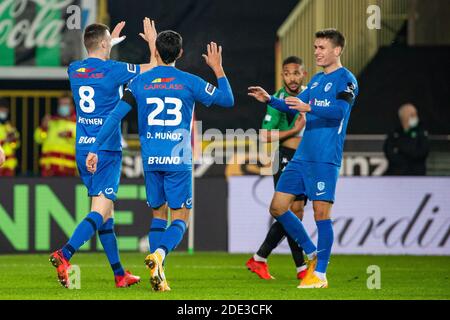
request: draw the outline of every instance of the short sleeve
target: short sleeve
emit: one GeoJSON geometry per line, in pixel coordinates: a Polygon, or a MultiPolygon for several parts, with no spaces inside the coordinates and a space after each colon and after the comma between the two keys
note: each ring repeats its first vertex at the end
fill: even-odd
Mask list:
{"type": "Polygon", "coordinates": [[[116,61],[112,61],[111,70],[113,77],[113,81],[119,85],[120,85],[124,84],[128,82],[140,73],[140,67],[139,65],[121,62],[116,61]]]}

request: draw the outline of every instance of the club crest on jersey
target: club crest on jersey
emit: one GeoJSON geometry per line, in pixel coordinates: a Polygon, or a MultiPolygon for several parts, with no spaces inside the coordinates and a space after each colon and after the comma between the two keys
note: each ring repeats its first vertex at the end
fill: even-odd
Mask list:
{"type": "Polygon", "coordinates": [[[325,182],[318,182],[317,184],[317,188],[319,191],[323,191],[325,188],[325,182]]]}
{"type": "Polygon", "coordinates": [[[114,192],[113,188],[107,188],[106,190],[105,188],[105,193],[109,195],[113,194],[114,192]]]}
{"type": "Polygon", "coordinates": [[[168,83],[173,81],[174,80],[176,79],[173,77],[169,78],[157,78],[152,81],[152,83],[168,83]]]}
{"type": "Polygon", "coordinates": [[[331,83],[327,83],[324,89],[325,92],[328,92],[331,88],[333,84],[331,83]]]}
{"type": "Polygon", "coordinates": [[[212,96],[214,93],[216,89],[217,88],[213,85],[209,83],[208,83],[205,88],[205,92],[210,95],[212,96]]]}
{"type": "Polygon", "coordinates": [[[132,73],[136,73],[136,65],[132,64],[129,64],[128,62],[127,66],[127,70],[132,73]]]}

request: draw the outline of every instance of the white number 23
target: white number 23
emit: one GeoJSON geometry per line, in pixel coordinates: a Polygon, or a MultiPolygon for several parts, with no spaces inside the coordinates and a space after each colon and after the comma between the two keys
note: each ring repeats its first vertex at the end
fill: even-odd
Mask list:
{"type": "Polygon", "coordinates": [[[181,111],[182,105],[182,101],[177,98],[167,97],[163,100],[159,98],[147,98],[146,100],[147,104],[155,104],[156,108],[148,115],[148,125],[151,126],[155,125],[164,126],[176,126],[180,124],[182,120],[182,115],[181,111]],[[155,119],[164,109],[164,105],[170,105],[174,105],[174,108],[167,108],[167,115],[172,115],[176,118],[167,120],[161,119],[155,119]]]}

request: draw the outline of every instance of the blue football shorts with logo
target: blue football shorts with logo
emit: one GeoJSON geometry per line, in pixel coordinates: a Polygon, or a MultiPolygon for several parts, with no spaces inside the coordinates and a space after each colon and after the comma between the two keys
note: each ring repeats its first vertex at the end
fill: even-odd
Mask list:
{"type": "Polygon", "coordinates": [[[276,191],[296,195],[306,194],[309,200],[316,201],[325,201],[333,203],[335,198],[335,193],[337,181],[339,174],[339,167],[334,164],[313,162],[291,160],[283,172],[276,186],[276,191]]]}
{"type": "Polygon", "coordinates": [[[87,151],[77,151],[76,156],[77,167],[81,178],[88,191],[88,197],[94,197],[102,194],[107,198],[115,202],[119,186],[121,173],[122,155],[122,151],[99,151],[97,155],[98,156],[97,171],[93,174],[88,171],[86,167],[86,158],[89,152],[87,151]]]}
{"type": "Polygon", "coordinates": [[[158,208],[167,202],[170,209],[176,209],[184,208],[191,209],[192,207],[192,170],[188,171],[144,171],[145,179],[147,199],[148,205],[153,208],[158,208]]]}

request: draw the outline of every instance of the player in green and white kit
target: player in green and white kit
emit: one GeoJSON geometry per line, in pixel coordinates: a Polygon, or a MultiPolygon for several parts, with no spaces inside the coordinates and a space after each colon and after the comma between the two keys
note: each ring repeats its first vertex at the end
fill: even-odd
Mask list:
{"type": "MultiPolygon", "coordinates": [[[[279,141],[280,145],[278,152],[279,156],[279,169],[274,175],[274,185],[275,187],[282,172],[292,158],[301,140],[302,133],[305,126],[305,117],[299,113],[294,116],[280,111],[268,105],[267,106],[267,111],[262,124],[262,137],[265,141],[270,142],[279,141]]],[[[261,279],[273,279],[269,272],[267,263],[267,259],[270,254],[286,236],[297,268],[297,278],[302,279],[306,272],[306,267],[303,255],[303,251],[293,239],[289,237],[282,226],[279,222],[275,222],[271,226],[264,241],[255,255],[247,261],[246,265],[250,271],[255,272],[261,279]]],[[[304,88],[302,85],[303,80],[306,75],[302,60],[294,55],[284,60],[282,76],[284,86],[274,94],[275,97],[283,99],[290,96],[296,97],[304,88]]],[[[307,200],[305,195],[301,195],[296,198],[291,208],[292,212],[302,219],[305,205],[307,200]]]]}

